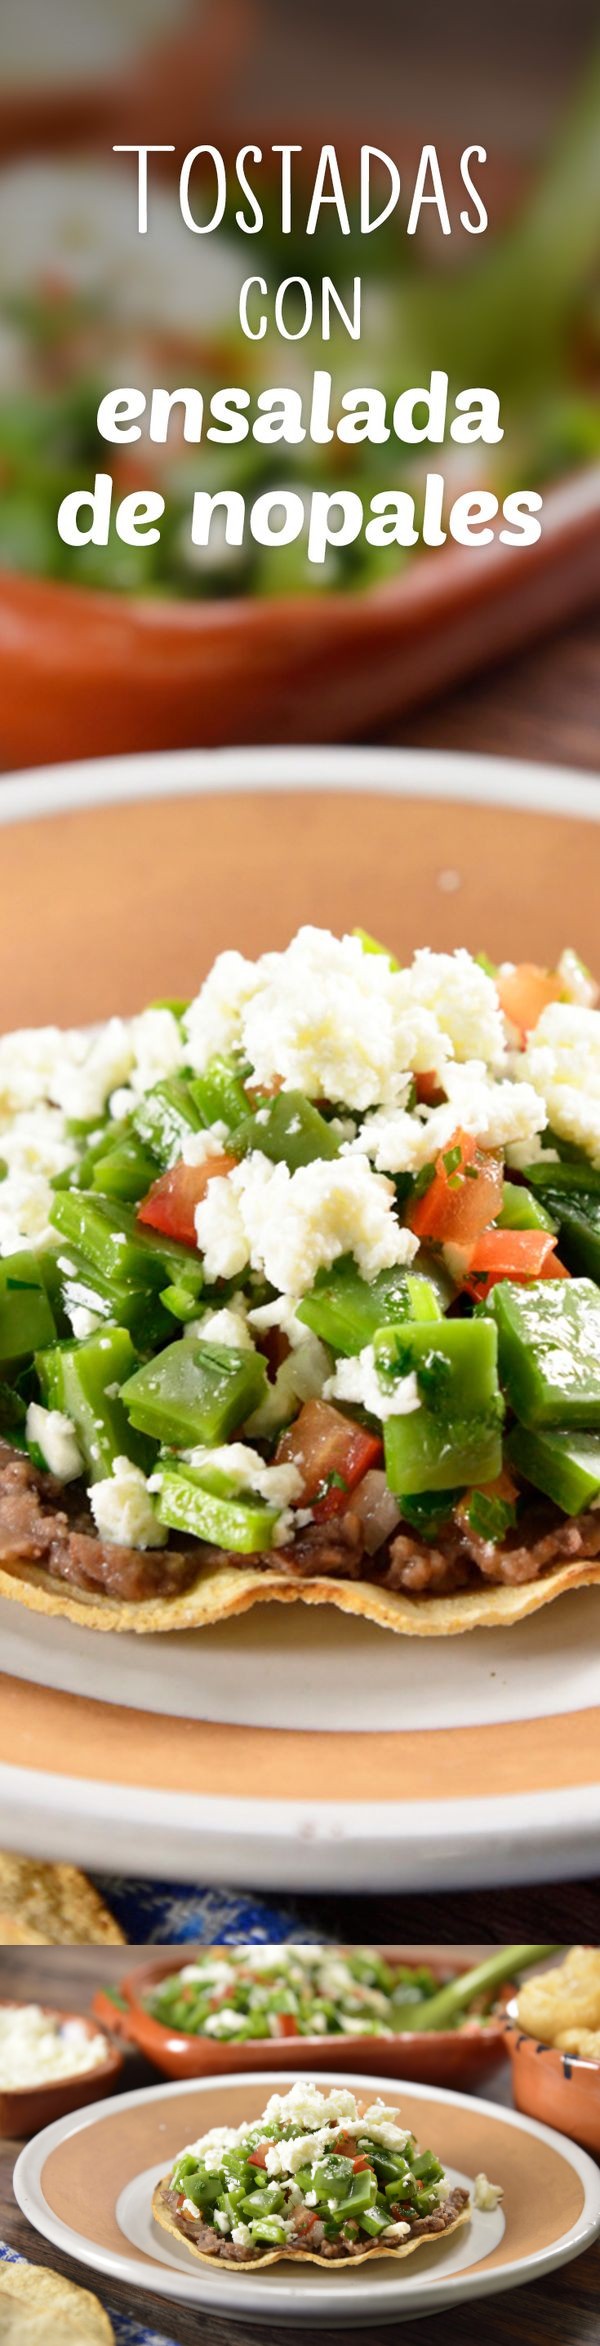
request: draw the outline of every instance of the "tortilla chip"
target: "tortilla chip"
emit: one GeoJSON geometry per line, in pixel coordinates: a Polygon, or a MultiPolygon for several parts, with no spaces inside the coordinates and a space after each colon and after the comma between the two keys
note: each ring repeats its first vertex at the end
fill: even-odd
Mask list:
{"type": "Polygon", "coordinates": [[[49,1864],[0,1850],[0,1945],[127,1944],[122,1933],[93,1887],[77,1869],[67,1864],[49,1864]]]}
{"type": "Polygon", "coordinates": [[[115,2346],[115,2335],[111,2321],[96,2297],[48,2268],[19,2263],[0,2268],[0,2346],[50,2346],[51,2339],[61,2346],[115,2346]]]}
{"type": "Polygon", "coordinates": [[[198,2260],[214,2268],[222,2265],[222,2270],[242,2272],[257,2271],[282,2262],[310,2262],[331,2272],[350,2269],[382,2257],[396,2261],[403,2260],[422,2247],[435,2245],[450,2238],[458,2228],[471,2219],[472,2208],[469,2204],[456,2216],[443,2232],[435,2234],[423,2234],[392,2247],[374,2241],[361,2252],[353,2255],[343,2265],[311,2250],[292,2250],[286,2247],[276,2247],[261,2258],[259,2267],[254,2259],[227,2262],[199,2249],[191,2240],[185,2240],[171,2211],[165,2208],[161,2193],[170,2178],[164,2177],[158,2184],[153,2195],[152,2210],[155,2221],[187,2248],[198,2260]]]}
{"type": "Polygon", "coordinates": [[[499,1585],[484,1581],[446,1596],[412,1596],[402,1591],[393,1591],[368,1580],[347,1581],[327,1576],[288,1579],[268,1566],[216,1564],[213,1559],[200,1567],[195,1582],[181,1596],[126,1602],[68,1587],[30,1563],[0,1569],[0,1595],[19,1601],[31,1610],[65,1617],[77,1625],[98,1630],[148,1634],[208,1627],[266,1600],[281,1603],[327,1604],[399,1634],[422,1636],[454,1635],[478,1627],[509,1627],[572,1589],[600,1582],[600,1557],[581,1557],[559,1563],[530,1583],[499,1585]]]}

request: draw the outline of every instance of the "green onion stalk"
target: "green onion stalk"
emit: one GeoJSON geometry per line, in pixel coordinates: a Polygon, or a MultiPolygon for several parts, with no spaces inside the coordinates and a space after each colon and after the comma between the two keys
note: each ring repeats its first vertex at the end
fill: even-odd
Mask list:
{"type": "Polygon", "coordinates": [[[414,2002],[399,2006],[396,2016],[397,2030],[435,2031],[453,2027],[475,2000],[482,1998],[491,1999],[494,1992],[508,1981],[561,1950],[556,1945],[515,1945],[500,1949],[478,1966],[455,1978],[419,2006],[417,2020],[414,2002]]]}

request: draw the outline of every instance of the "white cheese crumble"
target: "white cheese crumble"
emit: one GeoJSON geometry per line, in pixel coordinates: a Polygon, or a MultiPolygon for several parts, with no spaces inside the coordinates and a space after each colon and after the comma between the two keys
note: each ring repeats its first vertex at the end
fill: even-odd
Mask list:
{"type": "MultiPolygon", "coordinates": [[[[45,1028],[19,1031],[0,1037],[0,1116],[47,1103],[62,1110],[70,1119],[91,1120],[102,1115],[110,1097],[112,1111],[119,1100],[119,1113],[126,1113],[148,1088],[183,1065],[184,1052],[178,1022],[169,1010],[149,1009],[129,1021],[114,1016],[94,1032],[45,1028]]],[[[73,1157],[73,1143],[69,1147],[69,1158],[73,1157]]]]}
{"type": "Polygon", "coordinates": [[[594,1165],[600,1165],[600,1016],[594,1009],[565,1002],[552,1002],[546,1006],[534,1030],[530,1033],[526,1050],[520,1056],[520,1065],[545,1103],[548,1121],[557,1135],[579,1147],[590,1156],[594,1165]]]}
{"type": "MultiPolygon", "coordinates": [[[[292,2177],[305,2163],[314,2168],[318,2160],[337,2140],[341,2130],[357,2138],[367,2136],[386,2147],[403,2151],[411,2138],[411,2131],[399,2125],[397,2108],[387,2106],[380,2097],[363,2111],[350,2089],[340,2088],[324,2093],[310,2082],[299,2081],[285,2095],[273,2093],[259,2120],[246,2121],[236,2129],[225,2127],[211,2129],[197,2141],[186,2146],[191,2153],[200,2154],[208,2172],[219,2173],[224,2151],[245,2144],[249,2137],[257,2140],[259,2126],[296,2126],[300,2131],[291,2139],[271,2143],[266,2155],[266,2172],[271,2177],[292,2177]]],[[[440,2199],[447,2193],[446,2179],[440,2186],[440,2199]]]]}
{"type": "Polygon", "coordinates": [[[73,1142],[66,1135],[63,1114],[56,1108],[43,1103],[0,1116],[0,1160],[9,1169],[0,1181],[0,1255],[19,1250],[31,1243],[56,1245],[56,1235],[48,1222],[55,1197],[50,1183],[54,1176],[66,1170],[73,1157],[73,1142]]]}
{"type": "Polygon", "coordinates": [[[48,1220],[54,1200],[48,1179],[41,1173],[13,1173],[0,1182],[0,1254],[4,1255],[20,1251],[30,1246],[45,1246],[55,1244],[56,1234],[48,1220]]]}
{"type": "Polygon", "coordinates": [[[134,1066],[130,1075],[130,1083],[135,1093],[141,1095],[159,1082],[180,1071],[184,1063],[184,1051],[179,1024],[173,1013],[166,1007],[152,1007],[133,1018],[130,1024],[130,1038],[134,1056],[134,1066]]]}
{"type": "Polygon", "coordinates": [[[232,1298],[231,1304],[216,1310],[209,1309],[188,1324],[188,1333],[200,1342],[231,1347],[240,1350],[254,1349],[243,1299],[232,1298]]]}
{"type": "Polygon", "coordinates": [[[190,1166],[199,1166],[222,1154],[227,1142],[228,1130],[224,1122],[218,1121],[211,1126],[203,1128],[196,1132],[192,1131],[185,1137],[182,1149],[177,1148],[177,1156],[182,1156],[184,1163],[190,1166]]]}
{"type": "Polygon", "coordinates": [[[96,1332],[104,1323],[102,1316],[84,1305],[65,1302],[65,1311],[70,1323],[73,1334],[77,1341],[82,1341],[96,1332]]]}
{"type": "Polygon", "coordinates": [[[398,973],[408,980],[411,997],[433,1016],[454,1057],[459,1060],[480,1059],[490,1066],[501,1066],[505,1056],[503,1022],[495,982],[465,948],[459,948],[451,954],[435,953],[426,947],[416,951],[409,971],[398,973]]]}
{"type": "Polygon", "coordinates": [[[217,2011],[211,2014],[204,2023],[204,2033],[219,2038],[235,2035],[239,2027],[240,2021],[240,2015],[231,2007],[223,2006],[217,2011]]]}
{"type": "Polygon", "coordinates": [[[0,2009],[0,2088],[17,2090],[82,2073],[97,2067],[106,2057],[106,2041],[100,2034],[90,2035],[82,2022],[75,2020],[55,2021],[37,2004],[0,2009]]]}
{"type": "Polygon", "coordinates": [[[390,2223],[386,2228],[383,2237],[387,2240],[392,2240],[397,2241],[406,2238],[410,2232],[410,2225],[406,2222],[399,2219],[390,2223]]]}
{"type": "Polygon", "coordinates": [[[55,1076],[57,1068],[64,1062],[82,1056],[85,1048],[85,1037],[75,1032],[63,1032],[55,1027],[17,1030],[0,1036],[0,1114],[16,1113],[44,1102],[56,1102],[55,1076]]]}
{"type": "Polygon", "coordinates": [[[112,1474],[92,1486],[89,1492],[90,1505],[99,1536],[109,1542],[140,1549],[157,1548],[165,1544],[169,1532],[158,1522],[144,1473],[126,1457],[122,1456],[114,1460],[112,1474]]]}
{"type": "Polygon", "coordinates": [[[373,1277],[380,1270],[413,1260],[418,1242],[408,1230],[400,1228],[394,1212],[395,1196],[392,1184],[373,1172],[363,1158],[346,1156],[335,1160],[316,1160],[291,1174],[284,1163],[273,1164],[258,1151],[243,1160],[227,1178],[213,1180],[194,1217],[198,1243],[204,1254],[207,1279],[235,1276],[247,1260],[275,1287],[298,1297],[311,1285],[320,1265],[329,1266],[342,1252],[352,1252],[364,1276],[373,1277]]]}
{"type": "MultiPolygon", "coordinates": [[[[445,1070],[444,1085],[456,1124],[460,1125],[471,1135],[478,1138],[483,1148],[495,1149],[524,1141],[530,1144],[544,1127],[545,1119],[543,1103],[530,1083],[521,1079],[520,1067],[518,1082],[505,1078],[493,1082],[480,1062],[474,1061],[463,1066],[451,1065],[445,1070]]],[[[442,1112],[433,1110],[431,1114],[429,1132],[436,1119],[442,1112]]]]}
{"type": "Polygon", "coordinates": [[[282,953],[269,953],[253,964],[232,952],[221,954],[185,1020],[190,1058],[201,1072],[214,1052],[239,1048],[249,1060],[257,1083],[269,1084],[277,1075],[287,1088],[299,1088],[310,1098],[324,1097],[356,1110],[403,1098],[409,1071],[440,1070],[451,1055],[500,1064],[504,1056],[503,1023],[494,983],[464,949],[450,955],[419,951],[408,969],[394,971],[385,955],[365,953],[359,939],[305,926],[282,953]]]}
{"type": "Polygon", "coordinates": [[[237,1489],[256,1493],[274,1505],[286,1508],[301,1496],[303,1487],[302,1475],[294,1464],[266,1465],[259,1454],[241,1442],[232,1442],[216,1448],[196,1446],[184,1454],[187,1461],[199,1474],[208,1470],[223,1474],[237,1489]]]}
{"type": "Polygon", "coordinates": [[[379,1171],[394,1174],[402,1171],[417,1173],[446,1147],[458,1126],[479,1140],[482,1147],[492,1149],[523,1143],[531,1154],[538,1134],[547,1122],[544,1104],[529,1082],[504,1079],[494,1080],[481,1060],[461,1064],[447,1063],[442,1080],[447,1099],[435,1108],[423,1106],[411,1113],[401,1109],[380,1109],[368,1117],[344,1154],[367,1154],[379,1171]]]}
{"type": "Polygon", "coordinates": [[[62,1038],[73,1045],[73,1051],[58,1059],[53,1074],[52,1096],[69,1118],[90,1120],[101,1117],[110,1094],[130,1077],[135,1056],[130,1027],[122,1018],[114,1017],[101,1027],[97,1035],[62,1038]]]}
{"type": "Polygon", "coordinates": [[[392,1417],[410,1413],[421,1406],[416,1375],[413,1371],[397,1380],[393,1387],[382,1384],[378,1374],[373,1346],[369,1343],[358,1355],[338,1359],[333,1375],[327,1380],[323,1389],[325,1397],[332,1400],[360,1404],[373,1416],[383,1422],[392,1417]]]}
{"type": "Polygon", "coordinates": [[[67,1483],[75,1479],[83,1472],[84,1462],[79,1446],[74,1425],[67,1415],[57,1410],[50,1410],[35,1402],[28,1405],[25,1427],[27,1441],[39,1449],[50,1473],[63,1483],[67,1483]]]}
{"type": "Polygon", "coordinates": [[[475,2207],[484,2212],[495,2212],[503,2195],[503,2187],[493,2184],[483,2171],[476,2176],[473,2191],[473,2199],[475,2207]]]}
{"type": "Polygon", "coordinates": [[[240,1209],[231,1182],[231,1176],[215,1176],[208,1184],[205,1197],[196,1208],[194,1219],[198,1246],[203,1253],[205,1274],[209,1283],[218,1279],[236,1277],[245,1270],[249,1260],[248,1243],[240,1209]]]}
{"type": "Polygon", "coordinates": [[[188,1061],[200,1073],[215,1054],[227,1054],[243,1042],[243,1016],[253,994],[261,984],[261,971],[266,960],[277,957],[263,957],[263,962],[252,963],[235,950],[227,950],[217,957],[199,993],[184,1015],[183,1023],[186,1036],[188,1061]]]}

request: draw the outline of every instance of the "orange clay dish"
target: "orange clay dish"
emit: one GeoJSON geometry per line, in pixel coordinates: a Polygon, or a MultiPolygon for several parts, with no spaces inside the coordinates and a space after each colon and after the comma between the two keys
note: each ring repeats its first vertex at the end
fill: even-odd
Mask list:
{"type": "Polygon", "coordinates": [[[598,2157],[600,2153],[600,1948],[592,1946],[572,1946],[558,1965],[531,1978],[507,2004],[505,2022],[505,2042],[512,2064],[515,2107],[574,2139],[598,2157]]]}
{"type": "MultiPolygon", "coordinates": [[[[236,2128],[214,2128],[177,2159],[170,2175],[157,2185],[152,2204],[155,2220],[203,2262],[248,2270],[285,2261],[306,2261],[327,2267],[381,2257],[407,2258],[421,2245],[446,2237],[471,2219],[469,2190],[451,2187],[439,2160],[432,2151],[420,2152],[413,2135],[401,2126],[398,2109],[377,2100],[366,2109],[347,2088],[325,2094],[309,2082],[300,2082],[284,2095],[272,2094],[262,2117],[236,2128]]],[[[483,2178],[478,2178],[478,2204],[493,2206],[501,2194],[483,2178]]]]}
{"type": "Polygon", "coordinates": [[[41,1029],[0,1039],[0,1593],[100,1629],[151,1631],[208,1625],[266,1599],[334,1605],[406,1634],[452,1633],[481,1624],[512,1624],[566,1590],[600,1579],[600,1019],[593,980],[570,949],[551,971],[420,949],[407,967],[360,930],[345,938],[305,927],[284,951],[249,961],[233,950],[222,953],[191,1004],[164,1003],[88,1034],[41,1029]]]}

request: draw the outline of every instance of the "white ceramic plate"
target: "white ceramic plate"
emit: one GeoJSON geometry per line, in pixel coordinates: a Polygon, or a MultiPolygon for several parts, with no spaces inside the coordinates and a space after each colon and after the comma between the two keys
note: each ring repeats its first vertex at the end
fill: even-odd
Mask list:
{"type": "Polygon", "coordinates": [[[248,1615],[208,1630],[141,1639],[133,1634],[107,1638],[0,1599],[1,1666],[10,1674],[62,1691],[167,1716],[286,1730],[367,1733],[403,1730],[417,1733],[563,1715],[588,1709],[599,1696],[600,1587],[573,1593],[524,1621],[516,1630],[478,1631],[452,1643],[452,1669],[448,1660],[448,1642],[442,1638],[419,1640],[417,1669],[414,1642],[327,1609],[257,1607],[248,1615]]]}
{"type": "MultiPolygon", "coordinates": [[[[562,2136],[496,2105],[425,2087],[390,2088],[388,2096],[421,2138],[440,2150],[452,2181],[469,2185],[481,2167],[505,2187],[503,2205],[492,2215],[479,2213],[445,2245],[430,2246],[396,2267],[386,2260],[342,2274],[313,2267],[275,2267],[263,2274],[227,2273],[197,2263],[152,2221],[151,2192],[181,2145],[214,2124],[239,2123],[241,2113],[258,2114],[274,2081],[264,2075],[161,2086],[117,2097],[52,2125],[22,2152],[15,2170],[14,2191],[25,2217],[49,2242],[96,2273],[129,2284],[138,2293],[146,2287],[172,2303],[187,2303],[209,2315],[222,2311],[270,2323],[349,2327],[403,2322],[503,2291],[540,2277],[589,2248],[600,2229],[600,2176],[592,2160],[562,2136]]],[[[345,2081],[372,2097],[374,2081],[354,2076],[345,2081]]],[[[322,2085],[340,2080],[324,2072],[322,2085]]]]}
{"type": "MultiPolygon", "coordinates": [[[[156,1719],[214,1722],[222,1727],[367,1736],[404,1734],[423,1744],[423,1773],[427,1776],[429,1736],[586,1718],[597,1701],[600,1589],[581,1591],[537,1613],[514,1631],[477,1632],[461,1640],[403,1640],[336,1613],[268,1607],[208,1632],[148,1639],[100,1636],[0,1601],[1,1665],[12,1678],[156,1719]]],[[[246,1880],[293,1887],[445,1886],[591,1869],[596,1860],[600,1800],[594,1764],[574,1788],[534,1789],[522,1773],[520,1790],[494,1792],[494,1777],[472,1771],[445,1803],[443,1832],[433,1783],[431,1799],[378,1802],[372,1774],[360,1813],[348,1800],[278,1799],[275,1767],[270,1800],[240,1780],[235,1797],[192,1792],[184,1776],[178,1793],[141,1791],[139,1778],[106,1785],[97,1771],[45,1775],[29,1765],[0,1768],[8,1821],[4,1837],[46,1853],[176,1876],[189,1870],[208,1880],[246,1880]]],[[[600,782],[584,776],[496,760],[430,753],[345,750],[220,752],[110,760],[7,777],[0,784],[0,820],[13,824],[97,805],[245,790],[358,791],[492,805],[593,821],[600,817],[600,782]]],[[[441,872],[439,886],[457,875],[441,872]]]]}

